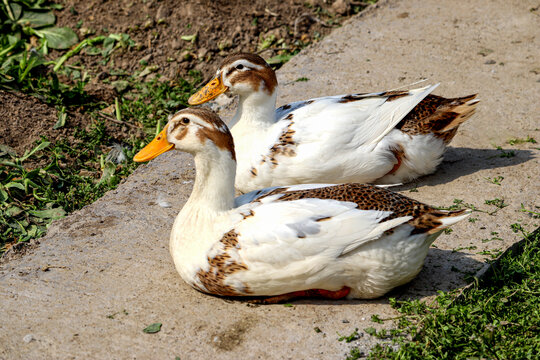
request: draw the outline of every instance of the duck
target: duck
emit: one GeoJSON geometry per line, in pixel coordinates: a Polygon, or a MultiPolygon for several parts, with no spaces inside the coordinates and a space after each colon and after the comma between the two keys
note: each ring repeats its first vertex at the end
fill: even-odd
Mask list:
{"type": "Polygon", "coordinates": [[[330,299],[369,299],[382,296],[394,287],[407,283],[419,273],[431,243],[448,227],[466,218],[471,213],[468,209],[449,211],[439,210],[384,188],[373,185],[352,183],[340,184],[302,184],[265,188],[235,197],[236,154],[232,135],[226,125],[215,113],[203,108],[189,108],[180,111],[173,116],[157,137],[136,154],[134,161],[141,162],[148,161],[170,150],[177,150],[193,154],[196,174],[191,195],[175,219],[170,236],[169,248],[177,271],[183,280],[193,288],[207,294],[230,297],[249,297],[270,304],[302,297],[320,297],[330,299]]]}
{"type": "Polygon", "coordinates": [[[264,187],[310,183],[350,183],[404,184],[417,178],[434,172],[443,159],[446,147],[455,135],[459,126],[473,114],[477,103],[476,94],[458,98],[446,98],[430,94],[439,84],[411,90],[400,90],[321,97],[287,104],[275,109],[278,84],[275,72],[263,58],[255,54],[239,53],[227,57],[216,72],[216,76],[187,100],[190,105],[200,105],[226,92],[238,95],[239,101],[236,113],[228,124],[234,137],[238,155],[236,187],[242,194],[264,187]]]}

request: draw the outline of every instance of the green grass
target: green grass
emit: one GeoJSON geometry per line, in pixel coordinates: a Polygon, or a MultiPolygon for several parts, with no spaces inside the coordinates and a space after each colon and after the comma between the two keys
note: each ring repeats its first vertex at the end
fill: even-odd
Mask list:
{"type": "MultiPolygon", "coordinates": [[[[521,226],[513,227],[514,231],[522,231],[525,239],[514,246],[496,261],[487,273],[470,287],[461,292],[440,293],[431,304],[421,301],[398,301],[390,299],[391,305],[404,315],[394,319],[396,327],[391,330],[371,331],[370,335],[385,339],[391,338],[392,344],[399,344],[397,351],[387,344],[377,345],[369,355],[369,359],[536,359],[540,351],[540,228],[529,234],[524,232],[521,226]]],[[[361,355],[359,349],[353,349],[347,359],[357,359],[361,355]]]]}

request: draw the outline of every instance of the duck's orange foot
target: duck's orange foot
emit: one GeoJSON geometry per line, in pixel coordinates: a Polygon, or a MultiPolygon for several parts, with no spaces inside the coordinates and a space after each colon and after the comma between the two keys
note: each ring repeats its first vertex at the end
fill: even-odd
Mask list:
{"type": "Polygon", "coordinates": [[[302,291],[298,291],[256,300],[253,302],[259,304],[274,304],[286,302],[294,299],[307,297],[324,298],[334,300],[341,299],[345,297],[349,294],[351,289],[348,287],[344,287],[337,291],[330,291],[322,289],[311,289],[302,291]]]}

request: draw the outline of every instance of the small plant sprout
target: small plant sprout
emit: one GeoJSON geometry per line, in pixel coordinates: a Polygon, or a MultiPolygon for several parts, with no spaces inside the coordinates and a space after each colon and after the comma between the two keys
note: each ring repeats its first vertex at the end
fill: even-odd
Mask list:
{"type": "Polygon", "coordinates": [[[498,156],[498,157],[505,158],[510,158],[516,156],[515,151],[511,150],[510,151],[506,151],[500,146],[496,146],[496,149],[500,151],[500,153],[498,156]]]}
{"type": "Polygon", "coordinates": [[[523,203],[521,203],[521,207],[520,211],[526,213],[531,214],[532,217],[536,219],[540,218],[540,206],[534,206],[537,211],[530,210],[526,209],[523,203]]]}
{"type": "Polygon", "coordinates": [[[502,176],[497,176],[493,178],[489,177],[485,178],[485,179],[494,184],[497,185],[501,186],[501,181],[505,178],[502,176]]]}
{"type": "Polygon", "coordinates": [[[494,206],[497,208],[493,211],[487,213],[490,215],[494,215],[500,210],[510,205],[504,202],[504,199],[494,198],[496,199],[489,200],[485,200],[485,204],[493,206],[494,206]]]}
{"type": "Polygon", "coordinates": [[[514,138],[507,141],[507,143],[513,146],[513,145],[525,143],[532,143],[534,144],[538,142],[533,138],[529,136],[528,135],[526,139],[518,138],[514,138]]]}
{"type": "Polygon", "coordinates": [[[344,341],[347,343],[349,343],[360,338],[360,336],[358,332],[358,328],[356,328],[350,335],[346,336],[341,335],[338,333],[337,333],[339,337],[338,340],[339,342],[344,341]]]}

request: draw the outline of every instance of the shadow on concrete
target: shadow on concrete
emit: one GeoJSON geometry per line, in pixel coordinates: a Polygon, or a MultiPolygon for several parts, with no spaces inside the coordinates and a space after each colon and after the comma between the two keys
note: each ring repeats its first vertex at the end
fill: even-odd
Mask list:
{"type": "Polygon", "coordinates": [[[409,283],[394,289],[386,295],[387,298],[392,297],[398,300],[412,300],[419,299],[435,295],[440,291],[446,292],[461,288],[469,284],[473,276],[480,272],[483,268],[487,266],[487,263],[474,259],[470,253],[450,250],[446,250],[431,248],[420,273],[409,283]]]}
{"type": "Polygon", "coordinates": [[[527,162],[532,159],[534,154],[532,150],[513,149],[514,148],[502,149],[486,149],[464,148],[457,148],[449,147],[445,153],[443,161],[435,173],[430,175],[425,176],[411,183],[400,186],[392,187],[391,190],[396,191],[400,191],[423,186],[433,186],[448,183],[460,177],[472,174],[481,170],[501,168],[512,166],[527,162]]]}

